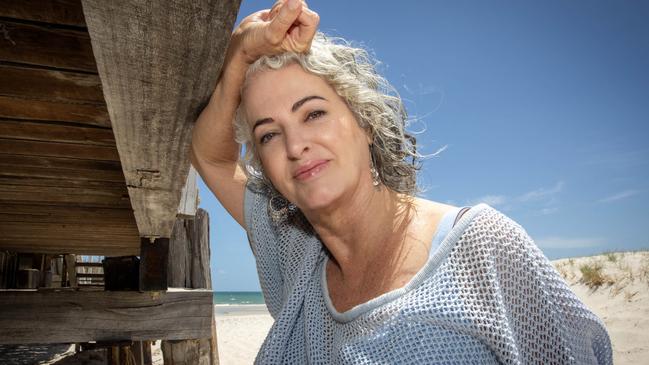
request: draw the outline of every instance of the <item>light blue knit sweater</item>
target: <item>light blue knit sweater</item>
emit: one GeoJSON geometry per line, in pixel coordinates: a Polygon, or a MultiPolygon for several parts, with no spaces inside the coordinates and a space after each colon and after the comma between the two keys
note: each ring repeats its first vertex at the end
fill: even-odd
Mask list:
{"type": "Polygon", "coordinates": [[[457,210],[446,215],[439,225],[433,244],[428,262],[404,287],[387,293],[342,313],[335,311],[328,294],[324,267],[329,255],[307,221],[299,214],[287,222],[275,223],[269,216],[267,195],[248,184],[245,195],[245,217],[249,240],[257,261],[257,268],[266,304],[275,321],[256,358],[256,364],[596,364],[612,364],[611,344],[604,325],[575,295],[521,226],[487,204],[473,205],[451,229],[457,210]]]}

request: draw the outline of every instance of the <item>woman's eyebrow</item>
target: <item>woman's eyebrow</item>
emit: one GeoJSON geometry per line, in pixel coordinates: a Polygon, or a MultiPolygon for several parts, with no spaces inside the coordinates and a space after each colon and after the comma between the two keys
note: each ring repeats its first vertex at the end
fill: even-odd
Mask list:
{"type": "Polygon", "coordinates": [[[303,104],[310,100],[315,99],[325,100],[326,101],[327,100],[323,97],[315,95],[311,95],[303,98],[294,103],[291,109],[292,112],[296,112],[303,104]]]}
{"type": "MultiPolygon", "coordinates": [[[[327,101],[327,99],[323,97],[316,95],[310,95],[312,96],[307,96],[301,99],[294,103],[291,109],[291,112],[296,112],[302,105],[308,101],[315,99],[317,99],[327,101]]],[[[253,134],[255,130],[259,125],[270,123],[273,122],[273,118],[262,118],[264,119],[257,120],[254,124],[252,130],[253,134]]]]}

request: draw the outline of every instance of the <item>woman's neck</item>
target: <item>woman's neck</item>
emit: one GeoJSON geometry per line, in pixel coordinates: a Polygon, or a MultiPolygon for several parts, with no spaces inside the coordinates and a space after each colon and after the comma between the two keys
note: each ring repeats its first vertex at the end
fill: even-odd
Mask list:
{"type": "Polygon", "coordinates": [[[406,236],[408,226],[412,216],[413,200],[382,186],[380,188],[365,189],[352,195],[351,199],[341,199],[340,203],[324,212],[304,212],[306,217],[314,228],[323,243],[329,251],[342,276],[348,278],[362,278],[363,274],[371,270],[373,262],[385,262],[386,257],[392,257],[399,249],[406,236]]]}

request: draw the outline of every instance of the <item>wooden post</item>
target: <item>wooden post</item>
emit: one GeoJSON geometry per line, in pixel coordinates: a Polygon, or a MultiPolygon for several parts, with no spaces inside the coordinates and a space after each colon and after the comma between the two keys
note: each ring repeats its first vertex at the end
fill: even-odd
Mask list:
{"type": "Polygon", "coordinates": [[[168,255],[169,249],[169,238],[157,238],[153,241],[145,237],[141,237],[140,264],[140,291],[162,291],[168,289],[167,278],[168,255]]]}
{"type": "MultiPolygon", "coordinates": [[[[187,288],[196,288],[211,289],[209,234],[209,216],[205,210],[199,208],[194,219],[185,219],[179,218],[175,223],[169,246],[169,283],[173,285],[183,285],[187,288]]],[[[204,339],[172,341],[162,341],[161,346],[165,365],[188,365],[192,364],[211,365],[219,365],[215,322],[212,314],[212,337],[204,339]]]]}
{"type": "Polygon", "coordinates": [[[63,256],[66,264],[67,271],[67,275],[69,286],[73,288],[77,288],[76,265],[76,260],[75,255],[68,254],[63,256]]]}

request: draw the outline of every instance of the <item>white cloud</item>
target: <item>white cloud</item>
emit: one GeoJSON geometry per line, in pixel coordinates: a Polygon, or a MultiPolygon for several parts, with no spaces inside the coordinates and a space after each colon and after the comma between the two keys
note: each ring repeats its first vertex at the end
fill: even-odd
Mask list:
{"type": "Polygon", "coordinates": [[[507,200],[506,196],[500,195],[487,195],[480,198],[476,199],[475,199],[467,204],[468,205],[472,206],[480,203],[484,203],[489,205],[493,207],[505,204],[507,200]]]}
{"type": "Polygon", "coordinates": [[[605,198],[599,200],[598,202],[601,203],[606,203],[616,201],[630,197],[638,194],[642,191],[636,190],[627,190],[612,195],[605,198]]]}
{"type": "Polygon", "coordinates": [[[601,238],[573,238],[554,236],[547,237],[541,238],[534,240],[537,245],[541,248],[566,249],[573,248],[579,248],[596,247],[601,246],[606,242],[601,238]]]}
{"type": "Polygon", "coordinates": [[[494,207],[498,207],[503,211],[509,211],[514,209],[521,205],[525,204],[530,209],[541,215],[548,215],[556,212],[560,209],[557,207],[558,201],[557,195],[562,191],[565,185],[563,181],[558,181],[555,185],[548,188],[542,187],[514,197],[509,197],[505,195],[486,195],[476,199],[471,200],[465,205],[474,205],[482,202],[494,207]]]}
{"type": "Polygon", "coordinates": [[[546,208],[542,208],[539,213],[542,215],[548,215],[556,212],[559,209],[556,207],[550,207],[546,208]]]}
{"type": "Polygon", "coordinates": [[[559,181],[552,187],[548,189],[544,188],[540,188],[526,193],[518,197],[517,200],[521,202],[536,201],[550,199],[555,195],[562,191],[564,185],[564,181],[559,181]]]}

